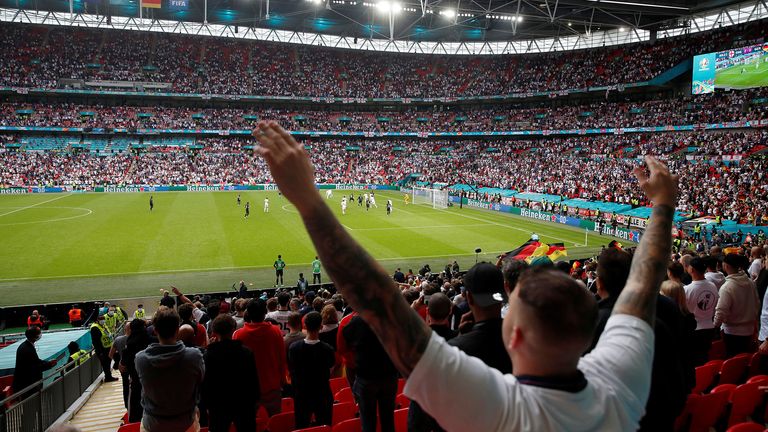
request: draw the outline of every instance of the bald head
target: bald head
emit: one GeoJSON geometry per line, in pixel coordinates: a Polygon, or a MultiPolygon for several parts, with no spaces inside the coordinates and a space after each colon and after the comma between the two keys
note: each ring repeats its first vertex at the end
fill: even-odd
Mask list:
{"type": "Polygon", "coordinates": [[[182,341],[187,347],[194,346],[195,331],[192,326],[188,324],[185,324],[179,327],[178,335],[178,339],[182,341]]]}

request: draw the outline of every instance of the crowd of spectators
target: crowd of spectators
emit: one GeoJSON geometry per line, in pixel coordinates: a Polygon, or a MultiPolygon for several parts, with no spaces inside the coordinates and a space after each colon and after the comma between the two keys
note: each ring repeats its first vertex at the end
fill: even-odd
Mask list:
{"type": "Polygon", "coordinates": [[[697,34],[617,47],[531,55],[467,56],[413,55],[344,50],[219,38],[158,33],[9,24],[0,29],[0,86],[31,87],[56,87],[69,85],[61,79],[87,81],[99,88],[98,80],[168,83],[173,91],[218,94],[254,94],[258,95],[367,98],[374,97],[450,97],[510,94],[549,90],[561,90],[646,81],[694,55],[748,44],[764,34],[764,23],[760,21],[697,34]]]}
{"type": "Polygon", "coordinates": [[[721,93],[689,98],[669,98],[644,101],[603,101],[561,106],[546,104],[534,108],[510,106],[494,108],[463,109],[456,107],[442,107],[438,109],[408,109],[400,111],[341,111],[300,108],[287,109],[261,108],[205,108],[120,105],[116,106],[40,103],[36,104],[0,103],[0,126],[76,127],[111,128],[202,129],[252,129],[257,119],[275,120],[295,131],[374,132],[444,132],[618,128],[650,126],[670,126],[766,119],[766,104],[751,103],[767,96],[765,88],[739,92],[721,93]]]}

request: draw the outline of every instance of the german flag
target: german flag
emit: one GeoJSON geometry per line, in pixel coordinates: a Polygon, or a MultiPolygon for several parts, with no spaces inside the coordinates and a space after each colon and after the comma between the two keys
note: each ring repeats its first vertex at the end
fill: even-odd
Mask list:
{"type": "Polygon", "coordinates": [[[163,0],[141,0],[141,7],[146,8],[161,8],[161,1],[163,0]]]}
{"type": "Polygon", "coordinates": [[[615,240],[613,240],[608,244],[608,248],[611,248],[622,249],[622,244],[615,240]]]}
{"type": "Polygon", "coordinates": [[[554,261],[562,257],[567,256],[567,251],[563,243],[546,244],[538,241],[529,240],[518,248],[508,252],[506,256],[511,257],[515,259],[527,261],[529,263],[536,261],[538,262],[540,258],[547,258],[551,261],[554,261]]]}

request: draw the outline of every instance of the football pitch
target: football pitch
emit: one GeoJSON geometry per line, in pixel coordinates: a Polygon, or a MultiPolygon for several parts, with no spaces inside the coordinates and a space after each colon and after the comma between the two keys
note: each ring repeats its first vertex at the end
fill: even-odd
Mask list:
{"type": "Polygon", "coordinates": [[[761,60],[757,68],[752,64],[744,66],[740,65],[732,66],[717,72],[715,80],[716,87],[721,88],[742,89],[765,86],[768,85],[768,63],[761,60]]]}
{"type": "MultiPolygon", "coordinates": [[[[159,296],[159,290],[173,284],[188,292],[216,292],[230,290],[233,284],[245,280],[254,289],[271,287],[275,284],[272,264],[280,253],[286,262],[285,286],[294,286],[300,271],[311,281],[310,264],[315,255],[314,248],[293,205],[275,192],[241,192],[242,205],[236,203],[238,192],[163,192],[154,194],[154,211],[149,209],[150,193],[88,193],[0,195],[0,306],[159,296]],[[251,203],[250,216],[244,219],[245,202],[251,203]],[[263,211],[265,197],[270,199],[270,212],[263,211]]],[[[464,270],[477,260],[495,261],[497,254],[519,247],[534,231],[546,243],[565,243],[570,258],[582,258],[596,254],[611,238],[589,233],[585,246],[585,230],[488,211],[456,206],[440,211],[426,205],[405,205],[401,192],[381,192],[376,194],[378,207],[368,210],[354,203],[341,216],[340,197],[351,192],[338,190],[328,202],[347,230],[390,272],[399,267],[416,271],[427,262],[435,272],[456,259],[464,270]],[[393,199],[394,211],[389,217],[385,208],[386,199],[393,199]],[[478,256],[474,252],[476,247],[483,250],[478,256]]]]}

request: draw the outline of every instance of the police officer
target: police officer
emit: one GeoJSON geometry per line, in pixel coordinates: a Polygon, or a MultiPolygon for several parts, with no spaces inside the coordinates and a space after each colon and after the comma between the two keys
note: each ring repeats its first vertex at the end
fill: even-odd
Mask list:
{"type": "Polygon", "coordinates": [[[146,313],[143,307],[143,304],[139,304],[137,309],[134,314],[134,319],[138,319],[145,320],[146,314],[146,313]]]}

